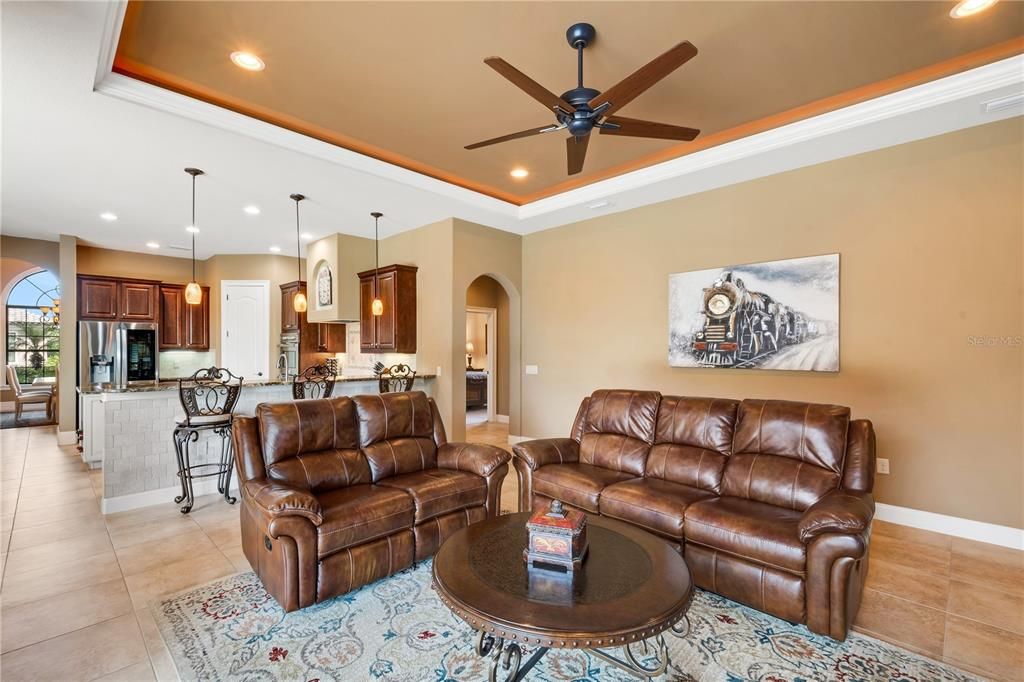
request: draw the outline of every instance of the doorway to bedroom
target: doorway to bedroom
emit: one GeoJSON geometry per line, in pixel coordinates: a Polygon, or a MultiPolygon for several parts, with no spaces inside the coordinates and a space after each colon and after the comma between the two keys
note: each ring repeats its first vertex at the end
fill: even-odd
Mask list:
{"type": "Polygon", "coordinates": [[[467,290],[466,305],[466,335],[465,342],[466,364],[466,423],[467,429],[487,425],[493,428],[499,425],[507,430],[508,418],[508,370],[509,298],[501,284],[487,275],[482,275],[472,282],[467,290]]]}

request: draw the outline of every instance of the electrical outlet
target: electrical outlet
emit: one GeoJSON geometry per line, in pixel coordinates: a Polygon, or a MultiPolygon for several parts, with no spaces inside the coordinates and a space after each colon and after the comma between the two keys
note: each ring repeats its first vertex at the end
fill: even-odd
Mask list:
{"type": "Polygon", "coordinates": [[[876,460],[877,464],[877,473],[882,474],[890,474],[889,460],[884,458],[879,458],[876,460]]]}
{"type": "Polygon", "coordinates": [[[435,371],[436,376],[440,377],[442,374],[442,366],[436,366],[436,373],[435,371]]]}
{"type": "Polygon", "coordinates": [[[525,374],[530,375],[535,375],[539,374],[539,369],[537,365],[525,365],[525,374]]]}

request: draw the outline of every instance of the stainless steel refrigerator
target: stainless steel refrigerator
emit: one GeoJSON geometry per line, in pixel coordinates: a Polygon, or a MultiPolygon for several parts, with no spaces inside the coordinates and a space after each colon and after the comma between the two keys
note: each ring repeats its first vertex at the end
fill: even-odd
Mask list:
{"type": "Polygon", "coordinates": [[[152,384],[159,381],[159,329],[156,323],[81,321],[79,325],[78,343],[79,353],[79,386],[83,388],[101,388],[111,390],[122,390],[133,385],[152,384]]]}

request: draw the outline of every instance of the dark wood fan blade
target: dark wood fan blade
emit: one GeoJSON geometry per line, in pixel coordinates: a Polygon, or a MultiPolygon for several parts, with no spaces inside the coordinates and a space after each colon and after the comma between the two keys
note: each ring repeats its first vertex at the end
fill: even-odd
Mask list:
{"type": "Polygon", "coordinates": [[[550,131],[556,129],[557,126],[549,125],[517,132],[475,143],[465,147],[465,149],[470,150],[492,145],[516,139],[528,137],[550,131]]]}
{"type": "Polygon", "coordinates": [[[544,105],[550,110],[559,107],[570,113],[575,111],[574,107],[499,57],[489,57],[483,61],[489,66],[536,100],[544,105]]]}
{"type": "Polygon", "coordinates": [[[589,106],[594,109],[608,101],[611,105],[603,114],[609,115],[634,99],[697,54],[697,48],[685,40],[656,58],[589,102],[589,106]]]}
{"type": "Polygon", "coordinates": [[[590,135],[582,137],[569,136],[566,141],[567,149],[567,157],[568,175],[576,174],[582,171],[589,141],[590,135]]]}
{"type": "Polygon", "coordinates": [[[602,134],[661,139],[691,141],[699,135],[700,131],[697,129],[643,120],[620,117],[610,117],[603,122],[620,125],[618,129],[606,128],[600,128],[602,134]]]}

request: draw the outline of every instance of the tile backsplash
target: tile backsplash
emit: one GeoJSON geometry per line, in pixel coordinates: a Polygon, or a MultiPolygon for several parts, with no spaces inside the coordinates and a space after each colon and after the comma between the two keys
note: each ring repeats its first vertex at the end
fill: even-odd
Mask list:
{"type": "Polygon", "coordinates": [[[360,325],[356,323],[347,323],[346,328],[346,347],[347,351],[339,360],[342,366],[342,376],[372,376],[372,367],[378,361],[387,366],[398,364],[406,364],[416,371],[416,354],[380,353],[361,353],[360,348],[360,325]]]}
{"type": "Polygon", "coordinates": [[[190,351],[164,351],[159,353],[159,370],[161,378],[166,379],[184,378],[190,376],[200,369],[209,367],[215,364],[215,351],[204,352],[190,351]]]}

